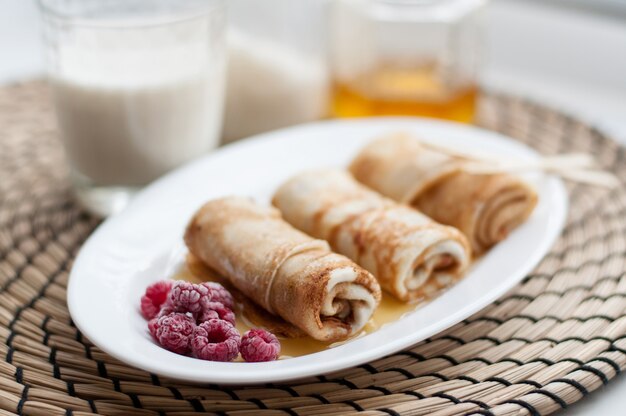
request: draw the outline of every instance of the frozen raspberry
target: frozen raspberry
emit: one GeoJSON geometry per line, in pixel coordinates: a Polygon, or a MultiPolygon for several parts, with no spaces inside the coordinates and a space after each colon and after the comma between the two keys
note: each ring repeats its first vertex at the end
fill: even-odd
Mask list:
{"type": "Polygon", "coordinates": [[[149,286],[145,292],[141,299],[141,312],[145,319],[149,320],[157,316],[161,307],[166,301],[172,285],[172,281],[159,281],[149,286]]]}
{"type": "Polygon", "coordinates": [[[209,289],[211,301],[216,302],[220,302],[229,309],[232,310],[234,309],[234,300],[230,292],[227,291],[221,284],[213,282],[205,282],[201,284],[201,285],[209,289]]]}
{"type": "Polygon", "coordinates": [[[159,316],[172,312],[189,313],[193,314],[199,324],[210,319],[222,319],[228,321],[234,325],[236,317],[228,305],[233,305],[233,297],[220,284],[210,282],[199,284],[195,284],[179,281],[174,284],[167,302],[162,306],[162,310],[159,316]],[[223,299],[227,304],[214,300],[216,299],[223,299]]]}
{"type": "Polygon", "coordinates": [[[207,305],[207,309],[204,309],[198,316],[197,323],[199,324],[212,319],[219,319],[224,320],[235,326],[235,314],[228,308],[219,302],[211,302],[207,305]]]}
{"type": "Polygon", "coordinates": [[[238,356],[241,339],[240,335],[236,328],[227,321],[216,319],[211,319],[197,326],[194,331],[191,343],[191,349],[194,356],[201,359],[213,361],[230,361],[238,356]]]}
{"type": "Polygon", "coordinates": [[[206,305],[211,301],[210,294],[211,296],[210,290],[205,286],[182,281],[177,281],[174,284],[170,292],[168,302],[176,312],[190,312],[193,314],[201,313],[206,305]]]}
{"type": "Polygon", "coordinates": [[[150,333],[154,340],[158,341],[157,334],[157,330],[159,326],[158,322],[158,318],[152,318],[148,323],[148,328],[150,333]]]}
{"type": "Polygon", "coordinates": [[[244,334],[242,338],[240,350],[241,354],[245,361],[250,362],[272,361],[277,359],[280,354],[281,346],[279,341],[274,334],[262,329],[251,329],[244,334]]]}
{"type": "Polygon", "coordinates": [[[196,326],[193,317],[180,313],[172,313],[168,315],[160,317],[151,326],[152,320],[148,327],[156,328],[156,338],[160,345],[173,352],[180,354],[184,354],[189,352],[191,337],[196,326]]]}

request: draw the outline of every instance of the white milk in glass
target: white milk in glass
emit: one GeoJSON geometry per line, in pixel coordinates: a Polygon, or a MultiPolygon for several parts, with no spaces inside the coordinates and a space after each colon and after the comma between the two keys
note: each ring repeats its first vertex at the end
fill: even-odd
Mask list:
{"type": "Polygon", "coordinates": [[[218,145],[221,127],[224,87],[224,56],[223,25],[214,14],[203,14],[167,22],[143,19],[135,21],[107,19],[72,21],[69,30],[64,30],[63,21],[55,29],[55,38],[51,49],[54,54],[50,76],[61,134],[75,181],[79,188],[139,187],[187,161],[201,155],[218,145]]]}
{"type": "Polygon", "coordinates": [[[328,103],[328,82],[326,68],[321,58],[281,43],[233,29],[228,32],[228,43],[229,63],[227,79],[225,113],[223,133],[224,141],[229,142],[262,132],[320,119],[326,115],[328,103]]]}

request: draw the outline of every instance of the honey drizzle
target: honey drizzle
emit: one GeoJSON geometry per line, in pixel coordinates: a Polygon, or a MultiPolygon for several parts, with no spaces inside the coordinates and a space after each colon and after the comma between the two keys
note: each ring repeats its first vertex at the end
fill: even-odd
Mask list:
{"type": "MultiPolygon", "coordinates": [[[[365,326],[362,332],[355,337],[359,337],[373,332],[385,325],[396,321],[409,312],[415,310],[424,303],[405,303],[397,300],[390,295],[383,292],[381,302],[374,312],[370,320],[365,326]]],[[[281,359],[303,356],[309,354],[322,351],[344,343],[350,340],[334,343],[326,343],[318,341],[308,336],[297,338],[281,338],[281,359]]],[[[173,276],[173,279],[189,281],[195,283],[200,283],[204,281],[216,281],[215,276],[207,274],[201,276],[193,274],[186,264],[173,276]]],[[[254,327],[246,317],[246,312],[244,306],[240,303],[235,304],[236,322],[236,327],[242,334],[246,331],[254,327]]]]}

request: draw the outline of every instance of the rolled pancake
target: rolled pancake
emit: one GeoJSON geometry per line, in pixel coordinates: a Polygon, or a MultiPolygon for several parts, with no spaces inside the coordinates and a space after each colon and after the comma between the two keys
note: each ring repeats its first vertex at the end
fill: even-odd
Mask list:
{"type": "Polygon", "coordinates": [[[265,328],[280,338],[299,338],[306,335],[301,329],[286,321],[277,315],[271,314],[250,299],[237,289],[228,279],[221,276],[202,261],[189,252],[186,259],[186,264],[187,268],[193,277],[194,281],[201,282],[212,281],[222,284],[232,295],[235,301],[235,308],[234,312],[242,317],[244,321],[252,326],[265,328]]]}
{"type": "Polygon", "coordinates": [[[361,185],[346,172],[339,170],[320,170],[301,173],[281,186],[275,194],[272,202],[282,212],[285,219],[297,228],[315,237],[327,240],[335,251],[345,255],[375,275],[382,288],[401,300],[406,301],[429,297],[438,291],[454,283],[464,272],[470,264],[470,249],[466,239],[457,229],[439,224],[412,208],[401,205],[361,185]]]}
{"type": "Polygon", "coordinates": [[[537,195],[534,189],[521,179],[513,175],[501,173],[486,175],[469,174],[463,171],[463,166],[473,160],[449,154],[407,135],[397,134],[376,140],[364,147],[351,164],[350,171],[359,182],[399,202],[408,203],[436,221],[457,228],[467,236],[475,254],[481,254],[500,241],[529,217],[537,203],[537,195]]]}
{"type": "Polygon", "coordinates": [[[277,315],[301,329],[313,338],[323,341],[336,341],[345,339],[359,332],[369,319],[380,300],[380,287],[372,275],[345,257],[331,252],[327,242],[314,239],[295,229],[285,222],[275,208],[258,205],[248,198],[228,197],[209,201],[194,215],[186,230],[185,241],[191,253],[227,279],[241,292],[269,312],[277,315]]]}

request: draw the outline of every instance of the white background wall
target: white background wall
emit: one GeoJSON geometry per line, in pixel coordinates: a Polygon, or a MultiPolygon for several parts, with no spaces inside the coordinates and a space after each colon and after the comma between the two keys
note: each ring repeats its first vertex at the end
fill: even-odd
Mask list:
{"type": "Polygon", "coordinates": [[[626,129],[626,20],[595,14],[586,13],[579,10],[548,6],[545,2],[537,2],[505,0],[494,0],[489,11],[487,22],[489,58],[484,79],[487,85],[533,97],[582,115],[591,120],[613,125],[615,121],[626,129]]]}

